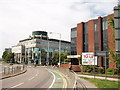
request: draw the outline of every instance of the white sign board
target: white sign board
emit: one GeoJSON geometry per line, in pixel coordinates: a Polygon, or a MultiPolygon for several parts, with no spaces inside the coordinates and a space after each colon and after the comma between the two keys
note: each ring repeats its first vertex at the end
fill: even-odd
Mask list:
{"type": "Polygon", "coordinates": [[[94,53],[90,52],[86,52],[88,53],[82,53],[82,65],[97,65],[97,56],[94,56],[94,53]]]}
{"type": "Polygon", "coordinates": [[[76,58],[80,57],[80,55],[68,55],[67,58],[76,58]]]}

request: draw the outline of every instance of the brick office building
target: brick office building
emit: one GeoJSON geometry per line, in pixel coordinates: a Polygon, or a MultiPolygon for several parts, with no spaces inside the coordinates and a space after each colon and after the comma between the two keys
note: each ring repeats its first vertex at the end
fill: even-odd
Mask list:
{"type": "MultiPolygon", "coordinates": [[[[98,17],[98,19],[94,19],[90,20],[87,22],[82,22],[76,25],[78,26],[73,30],[72,28],[71,31],[71,40],[74,40],[70,42],[72,43],[70,44],[73,45],[74,45],[74,42],[78,42],[76,44],[76,49],[77,55],[81,55],[83,51],[84,52],[89,52],[102,51],[106,51],[111,50],[115,51],[115,47],[114,42],[115,40],[113,34],[114,32],[111,26],[108,25],[108,18],[112,17],[113,18],[114,18],[114,14],[109,14],[111,15],[108,15],[104,17],[98,17]],[[77,37],[75,41],[73,38],[73,32],[74,34],[76,29],[77,37]]],[[[109,68],[113,68],[116,67],[116,66],[113,59],[112,60],[111,55],[108,56],[109,58],[106,63],[109,68]]],[[[104,58],[100,57],[98,59],[98,65],[99,67],[103,67],[105,66],[105,62],[104,58]]],[[[71,45],[71,47],[71,51],[73,51],[73,49],[71,45]]],[[[72,54],[72,52],[70,53],[72,54]]]]}

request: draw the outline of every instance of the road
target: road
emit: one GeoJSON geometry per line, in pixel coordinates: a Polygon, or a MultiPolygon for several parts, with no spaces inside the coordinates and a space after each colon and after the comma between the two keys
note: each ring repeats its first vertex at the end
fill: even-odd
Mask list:
{"type": "Polygon", "coordinates": [[[23,74],[13,77],[4,79],[2,81],[2,88],[10,88],[8,89],[15,88],[49,88],[51,85],[53,81],[53,77],[54,78],[52,74],[45,69],[43,68],[38,67],[32,68],[34,67],[29,67],[27,70],[27,72],[23,74]]]}

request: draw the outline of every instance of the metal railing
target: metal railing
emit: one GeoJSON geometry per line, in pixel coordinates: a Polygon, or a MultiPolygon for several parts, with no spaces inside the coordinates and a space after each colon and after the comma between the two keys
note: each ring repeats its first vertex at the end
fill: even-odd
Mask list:
{"type": "Polygon", "coordinates": [[[2,66],[2,77],[15,74],[19,73],[25,70],[26,68],[26,66],[24,65],[20,65],[16,66],[12,65],[10,66],[2,66]]]}

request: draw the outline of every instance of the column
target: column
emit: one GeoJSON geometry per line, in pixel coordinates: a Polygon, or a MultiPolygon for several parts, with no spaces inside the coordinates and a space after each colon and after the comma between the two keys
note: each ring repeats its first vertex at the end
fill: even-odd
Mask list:
{"type": "MultiPolygon", "coordinates": [[[[102,43],[103,45],[102,40],[103,40],[102,35],[102,18],[100,17],[98,17],[98,33],[99,45],[99,51],[102,51],[103,50],[102,43]]],[[[99,62],[98,60],[99,64],[100,65],[98,66],[103,67],[103,58],[102,57],[98,57],[99,62]]]]}
{"type": "Polygon", "coordinates": [[[95,48],[94,43],[94,20],[90,20],[89,22],[88,20],[88,51],[90,52],[94,52],[94,46],[95,48]]]}
{"type": "Polygon", "coordinates": [[[20,63],[22,63],[22,53],[20,53],[20,63]]]}
{"type": "Polygon", "coordinates": [[[84,35],[84,23],[82,22],[78,24],[77,25],[77,41],[76,39],[77,45],[77,55],[82,55],[82,52],[84,51],[83,47],[84,43],[83,39],[84,41],[83,37],[84,37],[83,33],[84,35]]]}

